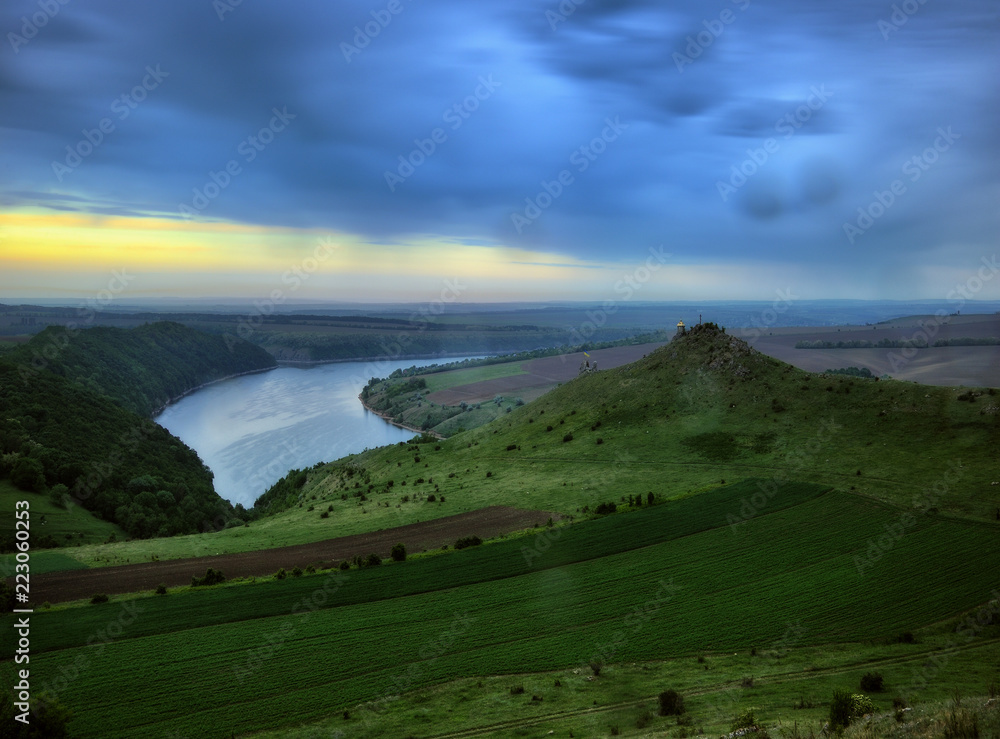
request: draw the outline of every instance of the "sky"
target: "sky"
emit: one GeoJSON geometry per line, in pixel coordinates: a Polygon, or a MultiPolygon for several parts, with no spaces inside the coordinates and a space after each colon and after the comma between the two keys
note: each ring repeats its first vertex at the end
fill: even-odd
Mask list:
{"type": "Polygon", "coordinates": [[[801,298],[946,299],[961,285],[969,298],[1000,299],[996,262],[1000,229],[1000,6],[993,0],[647,2],[643,0],[352,0],[264,3],[247,0],[4,0],[0,19],[0,302],[34,297],[76,299],[110,292],[123,298],[234,297],[346,301],[681,300],[801,298]]]}

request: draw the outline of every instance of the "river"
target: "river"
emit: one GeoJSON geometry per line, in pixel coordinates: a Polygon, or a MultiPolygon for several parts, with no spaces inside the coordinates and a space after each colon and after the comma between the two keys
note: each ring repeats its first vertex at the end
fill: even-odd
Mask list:
{"type": "Polygon", "coordinates": [[[371,376],[384,377],[396,369],[464,359],[464,357],[443,359],[332,363],[307,366],[282,366],[266,372],[229,378],[196,391],[164,409],[154,420],[195,450],[214,474],[215,490],[225,499],[248,506],[291,468],[302,468],[372,448],[411,439],[415,432],[396,427],[364,408],[357,397],[371,376]]]}

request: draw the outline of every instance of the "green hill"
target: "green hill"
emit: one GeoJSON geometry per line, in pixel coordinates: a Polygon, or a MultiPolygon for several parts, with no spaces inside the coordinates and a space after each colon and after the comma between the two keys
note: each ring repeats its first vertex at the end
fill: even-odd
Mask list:
{"type": "Polygon", "coordinates": [[[446,497],[442,515],[499,503],[576,513],[605,499],[619,501],[633,494],[684,495],[747,476],[811,480],[863,496],[905,505],[918,512],[938,512],[994,521],[1000,502],[995,450],[1000,447],[1000,395],[996,390],[922,386],[912,383],[807,373],[758,352],[713,325],[705,323],[631,365],[582,376],[486,425],[442,441],[430,439],[370,451],[309,472],[297,487],[300,501],[332,500],[331,527],[349,534],[357,525],[378,528],[403,523],[427,513],[420,501],[430,493],[446,497]],[[345,465],[358,475],[344,477],[345,465]],[[361,494],[371,503],[358,507],[361,494]]]}
{"type": "Polygon", "coordinates": [[[263,349],[241,339],[208,334],[173,322],[162,321],[130,329],[102,327],[73,331],[63,327],[50,326],[6,357],[21,364],[23,377],[27,378],[47,370],[98,393],[106,395],[138,415],[151,415],[173,399],[203,384],[236,374],[276,367],[276,360],[263,349]]]}

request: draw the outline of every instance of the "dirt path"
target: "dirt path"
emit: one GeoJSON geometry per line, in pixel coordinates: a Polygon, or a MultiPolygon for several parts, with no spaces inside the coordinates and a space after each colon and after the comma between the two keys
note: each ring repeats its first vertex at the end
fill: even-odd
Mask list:
{"type": "Polygon", "coordinates": [[[470,512],[364,534],[359,534],[313,543],[258,551],[100,568],[54,572],[36,576],[31,582],[33,601],[53,603],[92,597],[96,593],[114,594],[153,590],[161,582],[169,587],[190,584],[192,575],[203,576],[209,567],[220,570],[229,578],[273,575],[280,567],[288,570],[309,565],[328,564],[374,552],[386,559],[395,543],[403,543],[411,553],[453,544],[459,538],[474,535],[485,538],[546,523],[549,516],[558,521],[562,516],[556,512],[526,510],[503,506],[493,506],[470,512]]]}

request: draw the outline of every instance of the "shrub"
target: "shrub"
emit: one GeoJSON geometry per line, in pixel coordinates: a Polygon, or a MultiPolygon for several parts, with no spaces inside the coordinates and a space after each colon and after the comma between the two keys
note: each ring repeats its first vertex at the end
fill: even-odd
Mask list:
{"type": "Polygon", "coordinates": [[[875,707],[870,698],[862,694],[853,694],[837,689],[834,693],[830,708],[830,724],[832,729],[836,730],[846,728],[854,719],[875,711],[875,707]]]}
{"type": "Polygon", "coordinates": [[[617,504],[613,502],[599,504],[595,509],[595,513],[598,515],[604,515],[608,514],[615,513],[617,508],[617,504]]]}
{"type": "Polygon", "coordinates": [[[523,694],[525,691],[523,685],[511,686],[510,691],[511,695],[516,695],[523,694]]]}
{"type": "Polygon", "coordinates": [[[405,545],[401,543],[398,543],[392,547],[391,554],[391,558],[395,561],[405,561],[406,557],[406,550],[405,545]]]}
{"type": "Polygon", "coordinates": [[[340,563],[339,568],[340,570],[345,571],[350,569],[350,562],[347,560],[345,560],[340,563]]]}
{"type": "Polygon", "coordinates": [[[226,578],[222,572],[211,568],[207,568],[205,577],[199,578],[192,575],[192,586],[196,587],[201,586],[212,586],[224,582],[226,578]]]}
{"type": "Polygon", "coordinates": [[[455,549],[461,549],[473,546],[478,546],[482,544],[482,539],[479,537],[474,535],[469,537],[464,537],[457,540],[454,546],[455,549]]]}
{"type": "Polygon", "coordinates": [[[598,437],[596,440],[596,444],[600,445],[603,444],[603,438],[598,437]]]}
{"type": "Polygon", "coordinates": [[[159,595],[163,595],[167,594],[167,588],[164,583],[160,583],[155,590],[155,594],[159,595]]]}
{"type": "Polygon", "coordinates": [[[428,494],[427,501],[431,503],[436,502],[437,498],[436,497],[433,493],[429,495],[428,494]]]}
{"type": "Polygon", "coordinates": [[[91,604],[96,604],[107,603],[109,600],[109,596],[106,594],[95,594],[91,600],[91,604]]]}
{"type": "Polygon", "coordinates": [[[510,444],[506,446],[506,451],[513,451],[517,449],[517,445],[515,444],[510,444]]]}
{"type": "Polygon", "coordinates": [[[292,571],[292,575],[296,577],[301,577],[303,573],[303,570],[298,566],[296,566],[292,571]]]}
{"type": "Polygon", "coordinates": [[[377,566],[381,565],[382,561],[380,557],[375,553],[370,553],[364,561],[364,566],[368,567],[377,566]]]}
{"type": "Polygon", "coordinates": [[[567,433],[563,438],[562,440],[564,443],[569,442],[573,440],[573,436],[572,433],[567,433]]]}
{"type": "Polygon", "coordinates": [[[320,518],[325,519],[329,518],[329,511],[324,511],[320,513],[320,518]]]}
{"type": "Polygon", "coordinates": [[[592,670],[594,677],[598,677],[603,667],[603,662],[595,660],[588,663],[591,670],[592,670]]]}
{"type": "Polygon", "coordinates": [[[864,673],[860,681],[860,687],[862,691],[869,692],[881,692],[883,689],[883,676],[877,671],[864,673]]]}
{"type": "Polygon", "coordinates": [[[663,716],[680,715],[685,712],[684,701],[682,696],[676,690],[670,689],[659,694],[659,715],[663,716]]]}
{"type": "Polygon", "coordinates": [[[760,727],[758,720],[754,713],[753,708],[745,710],[735,718],[731,728],[733,732],[743,729],[759,729],[760,727]]]}
{"type": "Polygon", "coordinates": [[[282,580],[286,578],[286,572],[284,568],[281,568],[275,573],[274,577],[278,580],[282,580]]]}

